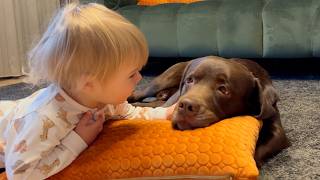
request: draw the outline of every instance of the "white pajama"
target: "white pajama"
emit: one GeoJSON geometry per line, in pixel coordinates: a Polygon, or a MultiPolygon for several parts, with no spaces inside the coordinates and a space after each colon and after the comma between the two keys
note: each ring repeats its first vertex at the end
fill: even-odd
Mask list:
{"type": "Polygon", "coordinates": [[[8,179],[44,179],[60,171],[70,164],[83,150],[87,148],[87,145],[77,133],[73,130],[76,126],[79,120],[86,111],[91,111],[95,114],[102,112],[106,114],[107,119],[133,119],[137,118],[150,119],[165,119],[167,108],[147,108],[135,107],[126,102],[117,106],[111,105],[107,105],[100,110],[88,108],[79,104],[70,97],[61,89],[54,85],[51,85],[46,88],[40,90],[28,97],[17,101],[0,101],[0,167],[5,167],[8,179]]]}

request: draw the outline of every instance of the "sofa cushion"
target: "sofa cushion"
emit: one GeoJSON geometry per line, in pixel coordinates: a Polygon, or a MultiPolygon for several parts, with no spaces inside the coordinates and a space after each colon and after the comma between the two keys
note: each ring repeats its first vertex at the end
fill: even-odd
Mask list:
{"type": "Polygon", "coordinates": [[[261,57],[263,52],[261,40],[262,34],[261,17],[262,1],[252,0],[230,1],[214,0],[203,1],[186,4],[164,4],[156,6],[129,6],[120,8],[118,12],[123,15],[129,20],[139,27],[145,35],[148,42],[151,57],[200,57],[210,55],[217,55],[225,57],[239,57],[261,57]],[[135,16],[131,13],[135,11],[135,16]]]}

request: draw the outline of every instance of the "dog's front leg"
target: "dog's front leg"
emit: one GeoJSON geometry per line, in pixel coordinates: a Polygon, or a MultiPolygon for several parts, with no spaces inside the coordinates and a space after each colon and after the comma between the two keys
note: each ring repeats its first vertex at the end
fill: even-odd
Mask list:
{"type": "Polygon", "coordinates": [[[146,88],[140,91],[134,91],[132,95],[127,100],[131,103],[139,101],[147,97],[156,96],[157,93],[162,90],[175,87],[179,87],[180,81],[184,70],[186,66],[189,62],[181,62],[172,66],[164,72],[158,76],[147,85],[146,88]]]}
{"type": "Polygon", "coordinates": [[[254,158],[259,169],[267,158],[274,156],[282,150],[290,146],[290,143],[281,124],[280,116],[279,111],[276,115],[269,119],[264,120],[263,122],[263,126],[259,134],[259,136],[256,147],[255,155],[254,158]]]}

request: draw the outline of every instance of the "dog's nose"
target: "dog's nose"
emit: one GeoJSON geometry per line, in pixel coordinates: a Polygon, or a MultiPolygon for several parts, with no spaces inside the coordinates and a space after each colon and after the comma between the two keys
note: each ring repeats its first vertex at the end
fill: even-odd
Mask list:
{"type": "Polygon", "coordinates": [[[199,112],[200,106],[197,102],[193,101],[190,99],[184,99],[179,102],[178,107],[179,112],[189,116],[193,116],[197,114],[199,112]]]}

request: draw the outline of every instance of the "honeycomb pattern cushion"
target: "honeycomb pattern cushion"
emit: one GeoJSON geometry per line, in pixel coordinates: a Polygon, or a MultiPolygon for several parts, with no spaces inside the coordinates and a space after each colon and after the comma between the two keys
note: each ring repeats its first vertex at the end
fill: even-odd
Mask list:
{"type": "Polygon", "coordinates": [[[170,3],[189,3],[201,1],[203,0],[138,0],[138,5],[152,6],[155,5],[170,3]]]}
{"type": "Polygon", "coordinates": [[[151,121],[145,120],[129,120],[111,121],[106,124],[104,129],[96,141],[86,150],[69,166],[61,172],[49,179],[106,179],[121,178],[144,177],[159,177],[170,176],[176,179],[185,177],[185,175],[193,175],[195,179],[207,179],[203,177],[196,178],[195,175],[200,176],[219,177],[229,179],[234,177],[237,179],[256,179],[259,173],[253,157],[256,142],[261,124],[258,120],[250,116],[244,116],[227,119],[205,128],[183,131],[173,130],[170,121],[158,120],[151,121]]]}

